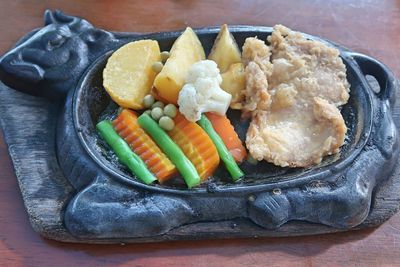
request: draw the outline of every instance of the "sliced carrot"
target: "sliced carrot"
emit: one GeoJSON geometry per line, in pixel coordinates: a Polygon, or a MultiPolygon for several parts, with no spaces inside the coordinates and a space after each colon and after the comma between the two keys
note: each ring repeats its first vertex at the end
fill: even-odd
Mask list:
{"type": "Polygon", "coordinates": [[[214,129],[218,134],[221,138],[228,149],[236,161],[237,162],[241,162],[247,157],[247,152],[242,142],[235,131],[233,126],[227,116],[221,116],[210,112],[205,114],[210,121],[214,129]]]}
{"type": "Polygon", "coordinates": [[[218,167],[220,159],[216,148],[212,141],[204,130],[196,123],[188,121],[182,114],[178,113],[176,117],[174,118],[175,126],[168,134],[171,138],[182,150],[186,156],[194,165],[202,181],[208,178],[215,170],[218,167]]]}
{"type": "Polygon", "coordinates": [[[128,144],[133,151],[144,161],[148,168],[157,178],[161,184],[176,174],[176,169],[174,165],[160,149],[147,133],[140,127],[137,121],[137,115],[132,111],[124,109],[113,122],[114,129],[128,144]]]}

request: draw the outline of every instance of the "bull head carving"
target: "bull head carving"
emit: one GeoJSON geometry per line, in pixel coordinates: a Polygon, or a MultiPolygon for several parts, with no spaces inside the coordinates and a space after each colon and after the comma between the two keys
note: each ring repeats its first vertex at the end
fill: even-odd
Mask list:
{"type": "Polygon", "coordinates": [[[7,85],[18,90],[32,95],[43,96],[53,99],[63,98],[69,90],[74,87],[81,74],[92,61],[107,49],[108,44],[118,42],[111,33],[96,28],[86,20],[76,17],[66,15],[59,11],[53,11],[47,10],[44,16],[45,26],[32,32],[22,39],[17,46],[3,56],[0,60],[0,79],[7,85]]]}

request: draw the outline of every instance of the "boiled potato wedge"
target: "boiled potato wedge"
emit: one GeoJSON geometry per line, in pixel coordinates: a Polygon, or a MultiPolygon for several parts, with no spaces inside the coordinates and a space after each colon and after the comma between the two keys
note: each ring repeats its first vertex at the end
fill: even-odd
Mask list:
{"type": "Polygon", "coordinates": [[[144,108],[142,103],[143,97],[149,93],[154,81],[156,74],[152,69],[152,65],[156,62],[161,60],[160,53],[160,49],[157,41],[151,40],[141,40],[126,44],[113,53],[109,59],[103,72],[103,86],[115,102],[122,107],[136,110],[144,108]]]}
{"type": "Polygon", "coordinates": [[[194,31],[188,26],[185,31],[180,35],[174,43],[170,51],[170,56],[166,62],[161,72],[156,77],[154,83],[153,93],[155,97],[163,100],[169,103],[177,104],[178,95],[185,82],[185,79],[192,64],[198,61],[205,59],[205,53],[201,43],[194,31]]]}
{"type": "Polygon", "coordinates": [[[234,38],[230,32],[226,24],[224,24],[221,28],[219,33],[215,41],[210,54],[209,53],[208,59],[212,60],[216,62],[221,73],[226,72],[231,65],[235,63],[241,63],[241,54],[237,44],[234,38]]]}
{"type": "Polygon", "coordinates": [[[241,109],[241,91],[245,89],[245,78],[244,65],[241,63],[236,63],[232,64],[226,72],[222,73],[222,79],[221,88],[232,95],[231,105],[229,106],[233,109],[241,109]]]}

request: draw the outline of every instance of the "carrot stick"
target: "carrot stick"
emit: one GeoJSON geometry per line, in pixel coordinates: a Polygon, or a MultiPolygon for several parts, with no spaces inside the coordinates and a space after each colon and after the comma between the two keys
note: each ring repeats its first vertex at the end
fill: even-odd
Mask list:
{"type": "Polygon", "coordinates": [[[148,169],[142,160],[133,152],[131,150],[128,145],[117,133],[114,129],[110,121],[106,120],[100,122],[95,126],[100,135],[108,144],[112,149],[117,156],[120,162],[129,168],[134,175],[135,175],[146,184],[150,184],[157,180],[154,176],[148,169]]]}
{"type": "Polygon", "coordinates": [[[171,178],[175,174],[177,173],[175,166],[160,149],[147,133],[142,129],[138,123],[136,114],[132,111],[124,109],[113,122],[113,125],[118,134],[126,141],[132,150],[134,152],[144,161],[148,168],[157,178],[161,184],[171,178]]]}
{"type": "Polygon", "coordinates": [[[182,114],[178,113],[176,117],[174,118],[175,126],[168,134],[175,143],[181,148],[184,153],[194,165],[202,181],[211,176],[219,164],[220,160],[217,149],[207,134],[197,123],[188,121],[182,114]]]}
{"type": "Polygon", "coordinates": [[[243,171],[241,170],[235,161],[232,155],[228,150],[220,137],[213,128],[212,124],[211,123],[204,114],[202,114],[201,119],[197,122],[204,130],[209,136],[212,140],[216,147],[219,155],[221,159],[224,163],[226,168],[231,175],[232,178],[234,182],[235,182],[241,179],[244,175],[243,171]]]}
{"type": "Polygon", "coordinates": [[[199,175],[195,167],[191,161],[186,157],[183,151],[179,147],[157,123],[148,115],[145,113],[138,118],[138,122],[141,127],[147,132],[165,153],[169,158],[176,166],[179,171],[183,177],[188,187],[188,188],[192,188],[200,184],[201,180],[199,175]]]}
{"type": "Polygon", "coordinates": [[[234,129],[234,128],[230,121],[226,116],[221,116],[210,112],[206,114],[207,118],[209,119],[214,129],[221,138],[227,148],[234,158],[236,162],[242,162],[246,158],[247,154],[246,150],[234,129]]]}

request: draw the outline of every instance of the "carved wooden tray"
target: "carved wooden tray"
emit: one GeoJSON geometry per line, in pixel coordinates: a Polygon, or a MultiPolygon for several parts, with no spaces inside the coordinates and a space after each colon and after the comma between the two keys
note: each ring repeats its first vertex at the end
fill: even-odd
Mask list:
{"type": "MultiPolygon", "coordinates": [[[[101,72],[110,53],[122,45],[135,39],[150,38],[158,40],[162,50],[169,49],[179,32],[147,34],[111,33],[95,28],[85,20],[55,12],[45,11],[46,26],[27,35],[8,53],[0,60],[0,78],[4,83],[17,90],[44,97],[35,97],[12,90],[2,84],[0,90],[0,117],[6,140],[30,219],[35,230],[46,237],[62,241],[99,243],[140,242],[185,239],[301,235],[334,232],[378,225],[389,218],[398,208],[399,169],[398,164],[399,144],[396,126],[400,113],[396,104],[397,82],[391,72],[381,63],[367,56],[352,52],[333,43],[308,35],[307,38],[320,40],[338,48],[347,67],[351,91],[350,101],[342,111],[349,129],[348,143],[339,156],[327,158],[321,165],[310,169],[287,170],[266,164],[255,167],[242,166],[248,175],[241,184],[231,184],[221,175],[195,191],[176,187],[147,186],[130,177],[117,165],[109,161],[106,155],[100,153],[94,126],[99,115],[111,102],[103,90],[94,90],[101,87],[101,72]],[[374,76],[379,84],[371,87],[364,78],[368,74],[374,76]]],[[[246,37],[256,35],[263,40],[272,30],[268,27],[235,26],[230,28],[240,46],[246,37]]],[[[196,31],[206,50],[209,50],[217,33],[218,28],[204,28],[196,31]]],[[[237,129],[246,128],[235,119],[237,129]]]]}

